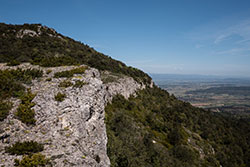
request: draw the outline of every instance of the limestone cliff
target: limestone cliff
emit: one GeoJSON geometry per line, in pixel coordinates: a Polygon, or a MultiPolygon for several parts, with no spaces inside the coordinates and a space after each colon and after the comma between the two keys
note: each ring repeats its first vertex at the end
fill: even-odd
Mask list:
{"type": "Polygon", "coordinates": [[[14,166],[14,159],[22,157],[5,153],[4,147],[10,146],[18,141],[36,141],[45,145],[42,154],[51,159],[52,164],[59,167],[66,166],[82,166],[101,167],[110,166],[110,162],[107,153],[106,147],[107,141],[106,128],[104,122],[105,113],[104,110],[106,104],[112,100],[115,95],[120,94],[126,98],[135,94],[136,90],[145,88],[145,86],[136,82],[132,77],[123,76],[118,78],[113,82],[103,84],[100,73],[97,69],[88,67],[84,74],[76,74],[72,77],[68,78],[54,78],[55,72],[68,71],[80,66],[72,66],[54,67],[48,68],[32,65],[28,63],[24,63],[18,66],[10,67],[5,64],[0,65],[0,70],[9,69],[28,69],[33,68],[43,70],[43,77],[33,80],[31,84],[24,86],[29,89],[36,95],[32,102],[36,103],[34,107],[36,123],[35,125],[28,126],[15,118],[15,113],[20,102],[18,98],[10,98],[14,105],[9,115],[4,121],[0,122],[0,136],[5,136],[0,143],[0,153],[1,165],[10,166],[14,166]],[[61,102],[55,100],[55,95],[59,92],[65,94],[66,98],[61,102]],[[59,87],[64,80],[72,84],[67,87],[59,87]],[[85,84],[81,87],[77,87],[73,86],[79,81],[85,84]]]}

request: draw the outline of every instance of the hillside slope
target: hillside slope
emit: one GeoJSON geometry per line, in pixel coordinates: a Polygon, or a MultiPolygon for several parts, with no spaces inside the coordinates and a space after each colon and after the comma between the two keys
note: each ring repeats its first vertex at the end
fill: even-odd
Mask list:
{"type": "Polygon", "coordinates": [[[170,95],[165,91],[157,87],[144,89],[138,92],[136,97],[131,97],[127,100],[121,96],[117,96],[105,109],[106,113],[106,121],[108,140],[108,155],[111,161],[111,166],[115,167],[138,166],[156,167],[169,166],[174,166],[178,167],[185,166],[198,166],[225,167],[250,166],[250,122],[246,120],[239,120],[232,118],[226,118],[219,114],[206,111],[192,106],[188,103],[177,100],[174,96],[170,95]]]}
{"type": "Polygon", "coordinates": [[[250,123],[246,120],[239,120],[229,117],[225,118],[217,113],[208,112],[181,101],[153,84],[150,77],[140,70],[130,67],[96,51],[88,46],[60,34],[54,30],[40,24],[8,25],[1,22],[0,27],[0,132],[0,151],[1,165],[10,166],[24,166],[31,163],[35,166],[105,166],[128,167],[197,166],[221,166],[225,167],[250,166],[250,123]]]}
{"type": "Polygon", "coordinates": [[[84,64],[90,66],[99,70],[106,70],[121,74],[127,75],[132,77],[136,80],[140,82],[144,82],[151,83],[151,78],[146,74],[140,70],[130,67],[128,67],[123,63],[119,61],[115,60],[110,57],[98,52],[86,45],[64,36],[56,32],[55,30],[39,24],[10,25],[8,25],[0,22],[0,62],[9,62],[13,63],[22,62],[28,62],[45,67],[50,67],[66,65],[71,65],[84,64]]]}

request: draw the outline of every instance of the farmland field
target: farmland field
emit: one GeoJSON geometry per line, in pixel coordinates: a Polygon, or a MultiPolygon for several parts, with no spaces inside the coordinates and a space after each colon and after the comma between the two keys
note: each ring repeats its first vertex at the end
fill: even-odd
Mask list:
{"type": "Polygon", "coordinates": [[[155,74],[151,74],[152,78],[158,86],[166,90],[170,93],[175,95],[179,99],[189,102],[194,106],[200,107],[209,110],[216,112],[221,112],[224,114],[228,114],[233,115],[239,117],[250,117],[250,78],[229,78],[213,76],[186,75],[155,74]]]}

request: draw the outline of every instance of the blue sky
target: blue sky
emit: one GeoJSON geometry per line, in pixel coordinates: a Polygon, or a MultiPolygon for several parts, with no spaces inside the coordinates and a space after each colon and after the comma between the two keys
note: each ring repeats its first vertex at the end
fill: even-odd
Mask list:
{"type": "Polygon", "coordinates": [[[27,0],[1,0],[0,11],[0,22],[15,24],[32,23],[41,23],[57,30],[58,32],[94,47],[97,50],[116,59],[123,61],[128,65],[136,67],[150,73],[200,74],[213,75],[250,76],[250,0],[174,0],[170,1],[166,0],[64,0],[45,0],[41,1],[27,0]]]}

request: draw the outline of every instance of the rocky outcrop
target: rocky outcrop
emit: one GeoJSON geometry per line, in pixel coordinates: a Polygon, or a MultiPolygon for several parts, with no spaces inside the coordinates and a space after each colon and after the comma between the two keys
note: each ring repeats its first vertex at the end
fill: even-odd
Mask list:
{"type": "Polygon", "coordinates": [[[18,38],[22,38],[26,35],[31,36],[29,37],[34,37],[40,35],[40,34],[35,31],[26,29],[25,30],[21,29],[17,34],[16,37],[18,38]]]}
{"type": "MultiPolygon", "coordinates": [[[[20,38],[21,39],[25,36],[34,37],[38,37],[42,35],[44,33],[49,36],[52,37],[56,37],[62,39],[62,36],[58,35],[60,34],[57,34],[55,30],[51,28],[49,28],[45,26],[38,25],[36,30],[24,29],[19,30],[16,34],[16,38],[20,38]],[[43,33],[42,31],[43,29],[43,33]]],[[[15,30],[14,32],[16,32],[15,30]]]]}
{"type": "Polygon", "coordinates": [[[55,72],[70,70],[77,67],[72,66],[62,67],[44,68],[37,66],[33,66],[29,64],[22,64],[17,67],[11,67],[1,64],[0,69],[15,68],[38,68],[44,71],[44,76],[36,80],[33,80],[31,85],[27,85],[36,96],[32,101],[36,104],[33,108],[36,114],[36,126],[28,126],[13,117],[20,100],[16,99],[12,99],[15,107],[12,110],[10,115],[2,122],[0,122],[0,136],[10,135],[0,143],[0,154],[1,164],[7,166],[13,166],[13,160],[21,156],[13,156],[4,152],[4,147],[9,146],[18,141],[28,141],[33,140],[44,144],[44,149],[43,154],[50,158],[54,166],[62,167],[63,166],[78,166],[101,167],[110,166],[110,162],[108,157],[106,148],[107,140],[106,129],[104,121],[105,114],[104,107],[115,95],[120,94],[127,98],[131,95],[135,94],[136,90],[145,88],[145,86],[136,82],[132,77],[124,77],[119,79],[115,82],[104,84],[101,79],[99,71],[93,68],[88,68],[83,75],[78,74],[71,78],[53,78],[55,72]],[[70,81],[74,85],[78,80],[87,83],[79,88],[72,86],[65,88],[57,86],[64,80],[70,81]],[[61,102],[55,101],[55,95],[59,92],[66,94],[65,100],[61,102]],[[51,69],[50,73],[46,72],[51,69]]]}

